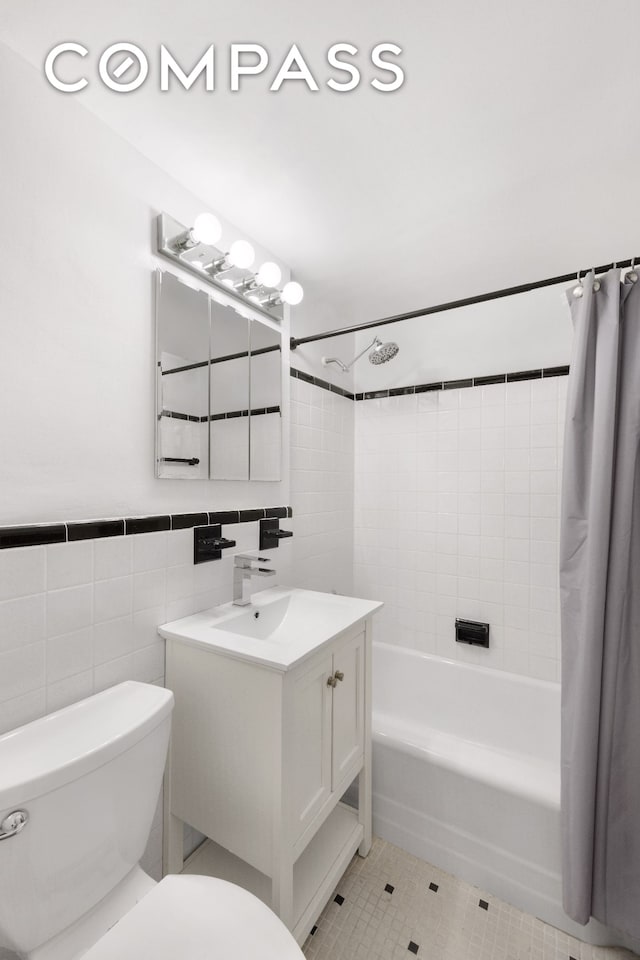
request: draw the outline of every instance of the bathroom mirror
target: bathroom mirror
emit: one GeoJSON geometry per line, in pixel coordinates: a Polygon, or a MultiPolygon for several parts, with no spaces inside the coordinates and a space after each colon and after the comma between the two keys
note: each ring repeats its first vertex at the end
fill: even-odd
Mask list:
{"type": "Polygon", "coordinates": [[[208,432],[209,390],[208,375],[210,297],[185,285],[170,274],[159,272],[157,286],[156,320],[157,350],[157,402],[156,447],[157,476],[162,478],[207,479],[209,475],[208,432]]]}
{"type": "Polygon", "coordinates": [[[249,476],[249,400],[250,394],[249,321],[237,313],[235,309],[212,301],[211,324],[210,407],[210,450],[211,478],[225,480],[246,480],[249,476]]]}
{"type": "Polygon", "coordinates": [[[266,322],[244,316],[232,306],[221,304],[204,292],[195,290],[170,273],[158,270],[156,276],[157,408],[156,425],[156,474],[158,478],[280,481],[282,450],[281,427],[282,360],[280,331],[266,322]]]}
{"type": "Polygon", "coordinates": [[[250,326],[250,399],[251,403],[250,432],[250,476],[252,480],[271,481],[280,480],[281,446],[281,346],[279,332],[259,321],[252,320],[250,326]]]}

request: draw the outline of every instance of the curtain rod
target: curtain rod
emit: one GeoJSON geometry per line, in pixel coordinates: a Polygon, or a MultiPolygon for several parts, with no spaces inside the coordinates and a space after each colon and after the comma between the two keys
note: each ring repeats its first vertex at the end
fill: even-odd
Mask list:
{"type": "Polygon", "coordinates": [[[294,350],[301,344],[317,341],[407,320],[506,297],[562,283],[569,283],[580,275],[586,275],[591,272],[603,273],[615,267],[624,268],[634,265],[636,261],[640,261],[640,256],[624,261],[620,261],[541,280],[444,303],[360,324],[299,338],[290,337],[290,349],[294,350]]]}

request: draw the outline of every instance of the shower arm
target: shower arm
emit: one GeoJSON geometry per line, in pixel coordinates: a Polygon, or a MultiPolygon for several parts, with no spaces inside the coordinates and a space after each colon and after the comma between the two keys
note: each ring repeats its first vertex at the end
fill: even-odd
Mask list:
{"type": "Polygon", "coordinates": [[[350,363],[345,364],[337,358],[322,357],[322,362],[325,366],[331,363],[337,364],[342,370],[346,374],[351,368],[371,347],[380,343],[378,337],[376,336],[371,343],[368,344],[350,363]]]}

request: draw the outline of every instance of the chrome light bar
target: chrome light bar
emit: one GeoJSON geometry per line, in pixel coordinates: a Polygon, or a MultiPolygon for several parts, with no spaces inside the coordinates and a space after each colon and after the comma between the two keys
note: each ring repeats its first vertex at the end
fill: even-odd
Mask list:
{"type": "Polygon", "coordinates": [[[187,227],[165,213],[160,213],[157,218],[157,253],[235,299],[250,304],[253,309],[272,319],[282,320],[284,303],[294,306],[300,303],[303,297],[303,287],[294,280],[277,289],[282,274],[277,264],[269,262],[262,264],[255,273],[252,269],[255,251],[247,241],[237,240],[226,250],[209,241],[218,232],[211,229],[215,219],[211,214],[199,215],[193,227],[187,227]],[[205,229],[200,228],[204,220],[205,229]]]}

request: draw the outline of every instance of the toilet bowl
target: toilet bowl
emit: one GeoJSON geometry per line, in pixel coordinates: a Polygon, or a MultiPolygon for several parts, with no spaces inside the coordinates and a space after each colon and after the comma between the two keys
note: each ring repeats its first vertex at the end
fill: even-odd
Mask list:
{"type": "Polygon", "coordinates": [[[168,876],[156,884],[139,866],[152,824],[166,758],[174,694],[160,687],[128,681],[0,737],[0,946],[27,960],[199,960],[204,956],[222,960],[299,960],[303,956],[293,937],[268,907],[244,889],[222,880],[198,876],[168,876]]]}

